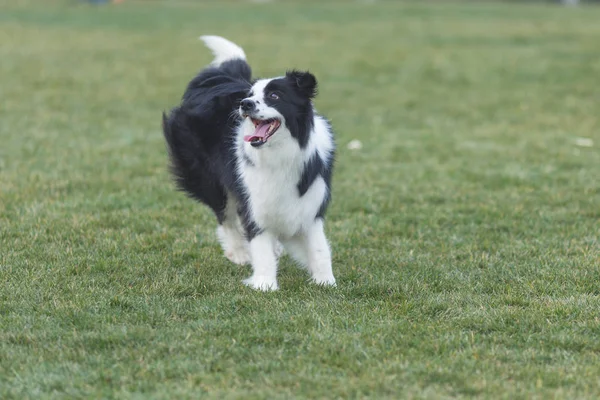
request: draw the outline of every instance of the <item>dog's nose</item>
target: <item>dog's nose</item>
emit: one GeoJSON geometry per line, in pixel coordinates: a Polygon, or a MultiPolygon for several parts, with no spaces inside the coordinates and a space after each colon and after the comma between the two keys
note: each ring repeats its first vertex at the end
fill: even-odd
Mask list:
{"type": "Polygon", "coordinates": [[[240,104],[242,111],[250,111],[254,109],[255,108],[255,104],[253,100],[247,99],[243,99],[240,104]]]}

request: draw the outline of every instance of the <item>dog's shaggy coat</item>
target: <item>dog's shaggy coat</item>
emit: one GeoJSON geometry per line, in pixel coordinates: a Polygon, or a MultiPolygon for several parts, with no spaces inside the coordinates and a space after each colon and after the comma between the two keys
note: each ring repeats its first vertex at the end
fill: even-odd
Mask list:
{"type": "Polygon", "coordinates": [[[218,220],[217,234],[227,258],[237,264],[252,263],[253,275],[243,282],[254,289],[277,290],[277,259],[282,246],[299,264],[307,268],[314,282],[325,285],[335,285],[331,264],[331,252],[324,232],[323,219],[330,200],[332,171],[335,147],[331,127],[325,119],[315,113],[312,102],[317,92],[316,78],[308,72],[290,71],[281,77],[253,81],[244,51],[234,43],[218,36],[205,36],[201,38],[215,55],[215,60],[189,83],[180,105],[163,117],[163,129],[169,150],[172,168],[178,187],[213,210],[218,220]]]}

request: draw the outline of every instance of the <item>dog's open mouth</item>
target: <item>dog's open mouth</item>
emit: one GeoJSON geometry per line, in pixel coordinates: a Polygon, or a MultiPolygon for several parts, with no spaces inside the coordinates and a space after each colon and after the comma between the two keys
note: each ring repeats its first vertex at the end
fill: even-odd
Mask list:
{"type": "Polygon", "coordinates": [[[244,136],[244,141],[248,142],[254,147],[258,147],[264,144],[277,130],[280,127],[281,123],[278,119],[271,119],[263,120],[252,118],[250,118],[255,127],[255,130],[253,134],[244,136]]]}

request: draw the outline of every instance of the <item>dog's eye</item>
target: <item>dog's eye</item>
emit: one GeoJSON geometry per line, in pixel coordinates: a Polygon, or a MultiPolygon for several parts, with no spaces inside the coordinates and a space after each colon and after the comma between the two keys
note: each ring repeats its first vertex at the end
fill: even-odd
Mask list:
{"type": "Polygon", "coordinates": [[[268,96],[269,96],[269,98],[276,100],[280,99],[279,98],[279,97],[275,92],[271,92],[268,96]]]}

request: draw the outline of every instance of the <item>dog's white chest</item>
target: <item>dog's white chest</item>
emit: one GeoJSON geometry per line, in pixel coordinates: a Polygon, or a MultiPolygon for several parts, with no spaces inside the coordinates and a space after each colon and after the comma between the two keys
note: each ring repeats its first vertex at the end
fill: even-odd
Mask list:
{"type": "Polygon", "coordinates": [[[249,211],[256,222],[261,228],[270,230],[284,237],[293,236],[305,226],[309,226],[313,221],[325,197],[327,189],[325,183],[322,178],[318,177],[303,196],[299,195],[298,183],[301,175],[301,168],[297,171],[286,169],[285,164],[281,168],[272,170],[267,168],[247,167],[242,175],[249,197],[249,211]]]}

